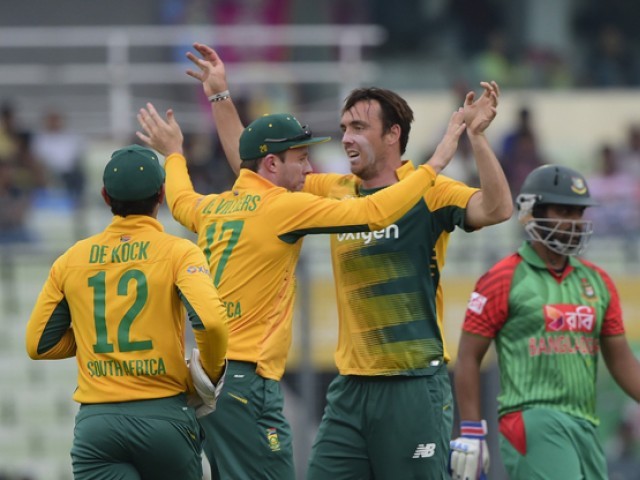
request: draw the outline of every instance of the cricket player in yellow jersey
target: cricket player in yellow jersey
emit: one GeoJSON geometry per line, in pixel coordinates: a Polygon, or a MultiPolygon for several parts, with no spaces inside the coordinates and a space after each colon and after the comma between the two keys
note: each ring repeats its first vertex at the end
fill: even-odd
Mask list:
{"type": "Polygon", "coordinates": [[[239,177],[231,190],[220,194],[201,195],[194,191],[182,152],[182,134],[171,110],[167,112],[166,122],[149,103],[146,109],[141,109],[138,118],[146,134],[138,133],[139,138],[166,156],[168,204],[174,217],[182,224],[198,234],[198,243],[208,258],[212,277],[225,305],[230,331],[228,355],[229,365],[218,411],[201,419],[206,433],[205,453],[211,462],[213,478],[294,480],[294,473],[290,427],[283,414],[283,398],[279,383],[284,371],[290,345],[295,289],[295,270],[304,234],[342,232],[371,232],[387,227],[413,207],[436,180],[437,173],[449,162],[457,147],[458,138],[464,129],[461,109],[452,115],[446,134],[430,161],[397,185],[367,198],[336,200],[299,192],[310,171],[308,146],[329,139],[315,136],[291,114],[266,115],[252,122],[240,136],[239,149],[243,162],[239,177]]]}
{"type": "MultiPolygon", "coordinates": [[[[478,98],[473,91],[466,95],[463,106],[464,120],[480,180],[480,189],[473,188],[442,175],[413,208],[389,228],[371,237],[349,234],[332,235],[331,245],[339,318],[339,338],[335,358],[340,374],[329,387],[326,407],[311,454],[307,480],[439,480],[448,477],[447,467],[453,418],[453,400],[446,367],[449,357],[444,341],[443,329],[444,303],[441,279],[450,234],[457,228],[471,231],[507,220],[512,212],[511,194],[504,174],[484,133],[495,117],[500,93],[496,82],[482,82],[483,92],[478,98]]],[[[414,174],[414,164],[403,159],[414,115],[406,101],[396,93],[382,88],[357,88],[348,95],[341,113],[342,142],[351,170],[351,175],[313,174],[306,177],[303,191],[336,199],[379,194],[414,174]]],[[[223,63],[212,48],[196,42],[194,48],[201,58],[190,52],[186,55],[198,69],[186,73],[202,82],[205,94],[212,98],[212,113],[230,165],[236,172],[240,164],[236,145],[242,125],[229,94],[223,63]]]]}
{"type": "Polygon", "coordinates": [[[71,455],[75,479],[169,480],[202,478],[201,449],[203,437],[193,409],[187,406],[187,393],[193,390],[185,357],[185,309],[193,329],[203,369],[213,383],[222,381],[228,335],[225,311],[209,275],[209,268],[202,252],[189,241],[167,234],[156,218],[159,206],[165,199],[165,174],[154,152],[136,144],[114,152],[104,171],[102,196],[114,215],[111,224],[102,232],[77,243],[56,260],[38,298],[27,326],[25,347],[32,359],[61,359],[76,356],[78,369],[78,385],[73,397],[81,405],[77,416],[71,455]]]}

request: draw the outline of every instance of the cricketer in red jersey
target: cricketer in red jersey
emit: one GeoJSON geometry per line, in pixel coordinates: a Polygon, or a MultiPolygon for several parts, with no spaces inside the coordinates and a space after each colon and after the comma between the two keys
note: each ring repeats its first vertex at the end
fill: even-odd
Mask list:
{"type": "Polygon", "coordinates": [[[453,479],[479,479],[486,475],[490,462],[485,440],[486,424],[480,417],[480,364],[491,343],[495,341],[500,370],[499,423],[501,454],[510,479],[607,479],[606,459],[596,434],[595,389],[599,351],[613,377],[626,393],[636,400],[640,401],[640,366],[626,340],[618,294],[610,276],[599,267],[578,257],[585,247],[592,233],[591,222],[582,219],[586,207],[595,205],[583,176],[575,170],[557,165],[546,165],[531,171],[516,200],[520,220],[530,238],[516,252],[500,261],[479,279],[468,305],[455,370],[455,388],[462,421],[461,436],[452,442],[451,470],[453,479]]]}

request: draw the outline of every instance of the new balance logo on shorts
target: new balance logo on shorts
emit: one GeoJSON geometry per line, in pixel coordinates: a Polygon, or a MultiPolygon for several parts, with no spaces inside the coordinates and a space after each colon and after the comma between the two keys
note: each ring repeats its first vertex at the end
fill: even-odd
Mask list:
{"type": "Polygon", "coordinates": [[[431,457],[434,455],[436,447],[436,443],[430,443],[426,444],[418,444],[418,445],[414,453],[412,458],[416,459],[417,458],[426,458],[431,457]]]}

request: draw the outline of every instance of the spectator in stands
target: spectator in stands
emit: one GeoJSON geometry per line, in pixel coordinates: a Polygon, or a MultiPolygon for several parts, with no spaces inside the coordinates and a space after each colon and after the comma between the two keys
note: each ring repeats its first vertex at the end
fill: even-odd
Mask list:
{"type": "Polygon", "coordinates": [[[189,158],[189,169],[194,187],[195,191],[208,192],[221,192],[230,189],[234,182],[235,176],[224,156],[220,143],[216,136],[209,134],[203,134],[185,133],[183,147],[186,158],[189,158]]]}
{"type": "Polygon", "coordinates": [[[633,124],[629,126],[627,137],[627,141],[626,145],[619,149],[617,153],[620,169],[632,175],[636,180],[640,181],[640,124],[633,124]]]}
{"type": "Polygon", "coordinates": [[[491,0],[452,0],[447,2],[449,15],[449,23],[453,26],[457,40],[463,56],[469,58],[475,56],[486,48],[490,34],[504,24],[503,18],[504,10],[491,0]]]}
{"type": "Polygon", "coordinates": [[[518,78],[519,74],[516,67],[512,64],[507,47],[508,42],[506,34],[500,30],[495,30],[490,33],[487,38],[487,47],[476,55],[472,64],[473,72],[471,84],[477,83],[476,79],[489,78],[495,78],[497,83],[511,87],[516,86],[521,82],[518,78]]]}
{"type": "Polygon", "coordinates": [[[33,140],[33,149],[36,156],[46,169],[58,186],[62,188],[72,202],[73,206],[78,206],[82,204],[85,185],[84,162],[85,148],[84,139],[79,135],[67,129],[63,115],[59,111],[51,110],[44,115],[43,122],[43,130],[35,134],[33,140]]]}
{"type": "Polygon", "coordinates": [[[44,185],[44,176],[42,171],[31,152],[30,145],[30,133],[19,128],[13,106],[6,102],[0,109],[0,245],[12,244],[31,241],[33,237],[29,232],[27,226],[27,218],[36,189],[44,185]]]}
{"type": "Polygon", "coordinates": [[[9,244],[22,243],[32,240],[32,236],[27,229],[27,217],[31,204],[31,199],[30,192],[19,186],[16,180],[16,173],[19,167],[14,163],[2,161],[0,163],[0,246],[9,244]]]}
{"type": "Polygon", "coordinates": [[[613,87],[634,86],[640,84],[640,67],[630,42],[619,27],[613,24],[607,24],[602,26],[596,35],[597,43],[590,53],[587,70],[588,84],[599,87],[613,87]]]}
{"type": "Polygon", "coordinates": [[[517,115],[516,124],[504,137],[502,142],[501,153],[502,156],[507,156],[511,154],[518,136],[523,133],[529,133],[533,134],[534,130],[531,118],[531,111],[526,105],[519,108],[517,115]]]}
{"type": "Polygon", "coordinates": [[[587,211],[588,217],[594,221],[594,230],[600,235],[620,235],[631,241],[640,229],[640,210],[637,206],[640,199],[640,186],[638,179],[619,169],[618,159],[612,146],[605,143],[600,149],[598,163],[598,172],[589,179],[591,194],[595,200],[599,202],[599,208],[587,211]]]}
{"type": "Polygon", "coordinates": [[[17,120],[15,109],[10,103],[6,102],[0,108],[0,162],[12,164],[15,168],[13,174],[16,185],[24,190],[29,191],[44,186],[46,182],[44,173],[42,167],[36,160],[33,154],[31,146],[31,140],[32,136],[30,132],[20,127],[17,120]]]}
{"type": "Polygon", "coordinates": [[[502,141],[502,146],[500,150],[500,159],[512,192],[514,196],[519,192],[522,184],[527,175],[533,170],[546,162],[542,158],[537,142],[537,138],[532,120],[532,114],[530,108],[526,106],[521,106],[518,111],[515,125],[504,137],[502,141]]]}

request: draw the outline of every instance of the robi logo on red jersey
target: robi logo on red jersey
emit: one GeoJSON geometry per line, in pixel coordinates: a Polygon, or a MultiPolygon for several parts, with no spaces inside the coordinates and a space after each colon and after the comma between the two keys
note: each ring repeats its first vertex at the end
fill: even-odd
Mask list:
{"type": "Polygon", "coordinates": [[[547,305],[543,307],[545,323],[545,330],[549,332],[585,332],[589,333],[593,331],[596,323],[596,316],[594,307],[581,305],[563,304],[547,305]]]}

